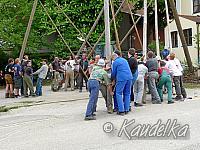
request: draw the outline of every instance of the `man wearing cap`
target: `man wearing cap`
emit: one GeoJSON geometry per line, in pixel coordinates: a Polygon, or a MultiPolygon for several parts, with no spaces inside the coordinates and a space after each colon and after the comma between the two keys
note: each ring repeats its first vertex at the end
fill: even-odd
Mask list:
{"type": "MultiPolygon", "coordinates": [[[[88,83],[88,89],[90,93],[90,96],[89,101],[87,107],[85,118],[85,120],[93,120],[97,119],[95,117],[94,111],[95,112],[98,99],[99,92],[100,88],[100,83],[103,82],[108,86],[110,87],[110,82],[109,81],[107,72],[102,68],[105,66],[105,61],[103,59],[99,59],[99,60],[96,66],[93,67],[88,83]]],[[[111,90],[109,91],[112,92],[111,90]]],[[[112,88],[108,88],[110,89],[112,88]]]]}
{"type": "Polygon", "coordinates": [[[130,102],[131,89],[133,76],[128,63],[127,60],[121,57],[120,58],[121,54],[119,51],[115,51],[112,56],[113,61],[114,61],[112,65],[112,71],[111,76],[113,80],[115,80],[116,85],[115,90],[116,93],[115,93],[118,106],[118,114],[121,115],[127,114],[129,112],[130,102]]]}
{"type": "MultiPolygon", "coordinates": [[[[114,113],[113,112],[113,107],[112,98],[112,94],[111,96],[109,90],[107,86],[104,82],[101,82],[100,86],[100,90],[104,99],[105,99],[106,106],[107,108],[107,112],[110,114],[114,113]]],[[[91,74],[92,70],[94,67],[95,66],[96,66],[101,57],[100,55],[96,55],[95,57],[95,61],[94,64],[90,65],[89,68],[89,74],[91,74]]],[[[107,66],[107,67],[103,69],[108,73],[108,69],[111,69],[107,66]]],[[[109,76],[109,80],[111,83],[111,81],[109,76]]],[[[107,63],[106,65],[108,65],[107,63]]]]}

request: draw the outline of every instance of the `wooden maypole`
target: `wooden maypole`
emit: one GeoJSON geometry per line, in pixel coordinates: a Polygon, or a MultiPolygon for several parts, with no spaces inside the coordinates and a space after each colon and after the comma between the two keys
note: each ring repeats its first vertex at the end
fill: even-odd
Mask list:
{"type": "Polygon", "coordinates": [[[147,53],[147,0],[144,0],[144,14],[143,29],[143,52],[144,60],[146,60],[147,56],[146,57],[147,53]]]}
{"type": "Polygon", "coordinates": [[[109,10],[109,0],[104,0],[104,14],[105,28],[105,50],[106,58],[108,59],[111,55],[111,48],[110,33],[110,25],[109,10]]]}
{"type": "Polygon", "coordinates": [[[159,35],[158,30],[158,11],[157,0],[155,0],[155,30],[156,44],[156,48],[157,56],[161,57],[160,56],[160,52],[159,43],[159,37],[158,33],[159,35]]]}

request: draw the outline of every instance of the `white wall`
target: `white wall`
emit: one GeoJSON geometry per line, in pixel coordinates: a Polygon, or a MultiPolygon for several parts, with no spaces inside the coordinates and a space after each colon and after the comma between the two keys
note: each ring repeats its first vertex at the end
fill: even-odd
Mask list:
{"type": "MultiPolygon", "coordinates": [[[[185,29],[192,28],[192,35],[194,38],[197,33],[197,27],[196,22],[191,21],[187,19],[180,17],[179,17],[181,22],[182,28],[185,29]]],[[[184,53],[182,46],[182,44],[178,33],[178,46],[177,48],[173,48],[173,52],[175,52],[178,59],[183,62],[186,61],[184,53]]],[[[198,60],[197,52],[197,48],[196,44],[195,39],[191,42],[193,42],[192,46],[188,46],[189,51],[192,61],[194,65],[197,64],[198,60]]],[[[168,32],[167,28],[169,27],[166,27],[165,30],[165,48],[169,48],[169,41],[167,30],[168,32]]],[[[176,31],[177,31],[177,29],[176,24],[174,19],[170,24],[170,26],[169,24],[170,30],[171,32],[176,31]]]]}

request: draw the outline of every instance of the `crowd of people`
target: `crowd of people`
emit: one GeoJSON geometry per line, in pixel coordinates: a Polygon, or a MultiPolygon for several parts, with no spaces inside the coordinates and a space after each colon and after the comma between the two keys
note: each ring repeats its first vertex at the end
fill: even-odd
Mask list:
{"type": "Polygon", "coordinates": [[[23,60],[19,61],[21,60],[18,58],[15,59],[11,58],[8,59],[8,63],[5,68],[5,75],[6,89],[5,98],[18,98],[22,96],[27,97],[31,96],[33,97],[38,96],[42,96],[42,80],[46,78],[48,70],[47,60],[45,59],[41,61],[42,65],[40,69],[39,69],[35,72],[33,72],[32,63],[28,56],[26,55],[25,55],[23,60]],[[36,87],[36,90],[34,90],[33,81],[33,77],[34,75],[38,75],[36,87]]]}
{"type": "Polygon", "coordinates": [[[88,89],[90,93],[90,96],[85,116],[85,120],[95,120],[98,96],[100,90],[106,102],[106,106],[109,113],[117,112],[118,115],[124,115],[128,114],[131,110],[131,101],[133,101],[135,107],[140,107],[146,104],[146,89],[148,86],[149,92],[151,95],[151,100],[152,104],[161,104],[163,101],[163,92],[167,91],[168,94],[167,101],[168,104],[173,104],[174,100],[179,101],[183,101],[187,96],[186,92],[183,86],[183,69],[179,60],[176,58],[174,53],[169,53],[169,51],[165,50],[162,52],[163,60],[155,55],[151,50],[147,54],[147,60],[144,60],[144,56],[140,58],[136,55],[135,51],[132,47],[128,52],[128,60],[122,57],[121,52],[116,50],[112,55],[112,61],[108,61],[100,58],[100,56],[95,56],[95,62],[91,68],[91,73],[88,82],[88,89]],[[172,98],[173,92],[173,84],[175,87],[176,97],[172,98]]]}
{"type": "Polygon", "coordinates": [[[84,86],[89,93],[89,101],[87,105],[87,109],[85,115],[85,120],[95,120],[99,91],[101,91],[103,98],[104,98],[108,113],[117,112],[118,115],[127,115],[131,110],[131,101],[135,107],[140,107],[146,104],[146,88],[151,95],[152,104],[161,104],[163,101],[163,91],[168,93],[168,99],[167,97],[168,104],[173,104],[174,100],[183,101],[187,96],[186,92],[183,86],[183,69],[179,60],[176,58],[174,53],[170,53],[167,49],[162,52],[163,60],[155,55],[152,51],[148,51],[146,60],[144,56],[140,57],[135,53],[135,49],[131,48],[128,52],[128,60],[124,58],[119,50],[114,51],[110,59],[102,58],[99,54],[90,60],[87,57],[87,53],[83,52],[81,57],[77,56],[71,56],[64,60],[57,57],[55,57],[52,63],[48,64],[46,59],[42,60],[41,68],[34,72],[32,66],[32,62],[26,54],[23,60],[10,58],[4,72],[6,84],[6,90],[5,97],[8,98],[29,97],[42,96],[42,84],[44,79],[51,79],[51,90],[55,92],[63,88],[66,92],[70,89],[72,91],[78,89],[81,94],[84,86]],[[33,84],[33,78],[34,74],[38,76],[35,91],[33,84]],[[176,92],[176,97],[172,98],[173,88],[173,84],[176,92]]]}

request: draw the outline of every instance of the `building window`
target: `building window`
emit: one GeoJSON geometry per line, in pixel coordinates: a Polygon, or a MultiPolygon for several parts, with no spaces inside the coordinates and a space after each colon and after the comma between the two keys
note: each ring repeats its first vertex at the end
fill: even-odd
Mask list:
{"type": "Polygon", "coordinates": [[[187,29],[183,30],[186,41],[186,42],[188,46],[192,46],[192,38],[193,40],[192,35],[192,28],[187,29]]]}
{"type": "Polygon", "coordinates": [[[200,11],[200,0],[193,0],[193,13],[199,13],[200,11]]]}
{"type": "Polygon", "coordinates": [[[172,46],[172,48],[174,48],[178,47],[178,38],[177,31],[173,31],[175,32],[171,32],[172,46]]]}

